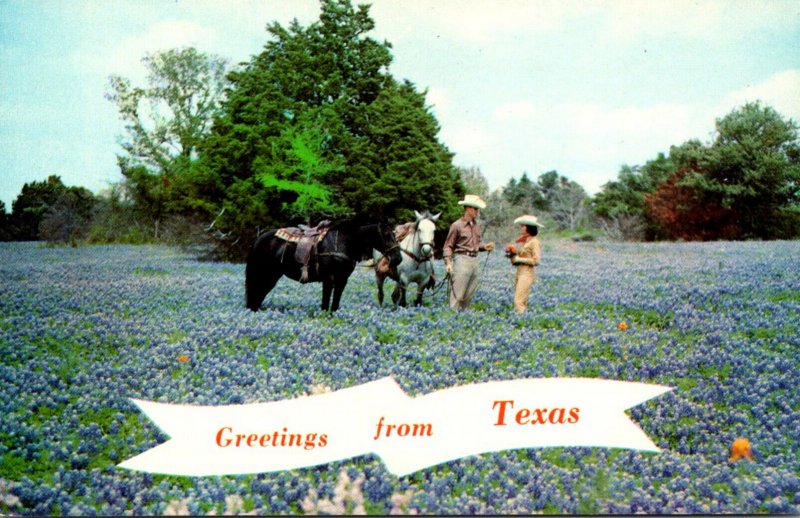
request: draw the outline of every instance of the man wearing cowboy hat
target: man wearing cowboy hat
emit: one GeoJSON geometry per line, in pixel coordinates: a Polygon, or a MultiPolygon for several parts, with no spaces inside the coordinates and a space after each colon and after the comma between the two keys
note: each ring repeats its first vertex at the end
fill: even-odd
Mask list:
{"type": "Polygon", "coordinates": [[[480,210],[486,208],[486,204],[478,195],[468,194],[458,204],[464,206],[465,210],[464,215],[451,225],[443,249],[446,273],[451,276],[450,301],[450,307],[459,311],[467,309],[478,285],[479,263],[477,256],[479,251],[492,251],[496,245],[492,242],[481,245],[481,228],[476,219],[480,210]]]}
{"type": "Polygon", "coordinates": [[[526,214],[516,219],[513,224],[520,225],[520,237],[506,247],[506,254],[517,269],[514,286],[514,308],[517,314],[521,314],[527,309],[527,300],[530,289],[536,279],[535,266],[539,265],[541,254],[541,247],[537,237],[539,227],[543,227],[536,216],[526,214]]]}

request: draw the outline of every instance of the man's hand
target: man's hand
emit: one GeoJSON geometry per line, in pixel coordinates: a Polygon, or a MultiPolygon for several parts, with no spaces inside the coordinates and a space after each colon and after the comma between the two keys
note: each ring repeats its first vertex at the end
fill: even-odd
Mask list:
{"type": "Polygon", "coordinates": [[[489,252],[493,251],[495,247],[495,243],[493,242],[489,242],[491,243],[488,243],[484,246],[485,250],[489,252]]]}
{"type": "Polygon", "coordinates": [[[446,261],[448,262],[445,262],[445,271],[447,275],[453,274],[452,273],[452,264],[450,261],[446,261]]]}

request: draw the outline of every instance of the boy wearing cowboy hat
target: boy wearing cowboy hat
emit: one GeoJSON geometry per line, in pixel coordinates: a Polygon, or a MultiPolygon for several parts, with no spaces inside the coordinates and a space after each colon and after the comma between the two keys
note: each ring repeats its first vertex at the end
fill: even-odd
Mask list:
{"type": "Polygon", "coordinates": [[[478,284],[479,264],[477,257],[479,251],[492,251],[496,245],[492,242],[481,245],[481,229],[476,219],[480,210],[485,208],[486,204],[478,195],[468,194],[458,204],[464,206],[465,210],[463,217],[451,224],[443,249],[446,273],[451,276],[450,307],[461,311],[467,309],[476,290],[478,284]]]}
{"type": "Polygon", "coordinates": [[[509,244],[506,248],[506,254],[517,268],[514,287],[514,308],[517,314],[521,314],[526,310],[528,294],[532,285],[536,279],[535,266],[539,264],[541,255],[541,248],[537,236],[539,227],[543,227],[536,216],[530,215],[523,215],[515,220],[514,224],[520,225],[520,237],[516,239],[514,244],[509,244]]]}

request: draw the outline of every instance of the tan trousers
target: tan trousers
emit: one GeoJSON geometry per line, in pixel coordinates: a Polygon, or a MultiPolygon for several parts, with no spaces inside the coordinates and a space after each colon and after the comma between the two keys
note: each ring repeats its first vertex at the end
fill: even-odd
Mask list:
{"type": "Polygon", "coordinates": [[[453,267],[451,279],[452,283],[449,300],[450,307],[462,311],[467,309],[475,293],[478,283],[479,267],[480,263],[478,258],[460,254],[453,256],[453,267]]]}
{"type": "Polygon", "coordinates": [[[536,276],[534,267],[530,265],[518,265],[516,273],[514,295],[514,309],[519,314],[523,313],[527,307],[527,301],[529,292],[531,287],[536,280],[536,276]]]}

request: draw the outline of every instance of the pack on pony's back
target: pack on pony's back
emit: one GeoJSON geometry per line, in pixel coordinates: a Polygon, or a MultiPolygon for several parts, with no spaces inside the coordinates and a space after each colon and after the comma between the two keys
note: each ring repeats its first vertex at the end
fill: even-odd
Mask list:
{"type": "Polygon", "coordinates": [[[388,256],[393,264],[398,264],[402,258],[391,226],[385,222],[375,222],[362,217],[330,223],[326,221],[315,227],[287,227],[271,230],[258,237],[250,251],[245,271],[246,306],[256,312],[268,293],[273,289],[279,279],[284,275],[298,282],[321,282],[323,286],[322,309],[335,311],[339,306],[341,295],[357,262],[363,258],[371,256],[373,248],[388,256]]]}
{"type": "Polygon", "coordinates": [[[416,220],[398,226],[395,230],[395,237],[400,244],[402,255],[402,260],[396,269],[389,267],[386,260],[381,258],[379,254],[375,254],[375,273],[378,292],[378,301],[382,306],[383,300],[383,285],[386,278],[390,278],[396,281],[396,286],[391,296],[394,303],[402,306],[406,306],[406,291],[410,283],[417,283],[417,295],[414,304],[421,305],[424,288],[432,288],[435,284],[435,273],[433,267],[433,260],[435,253],[435,238],[436,224],[439,214],[434,215],[427,211],[420,213],[415,211],[416,220]]]}

